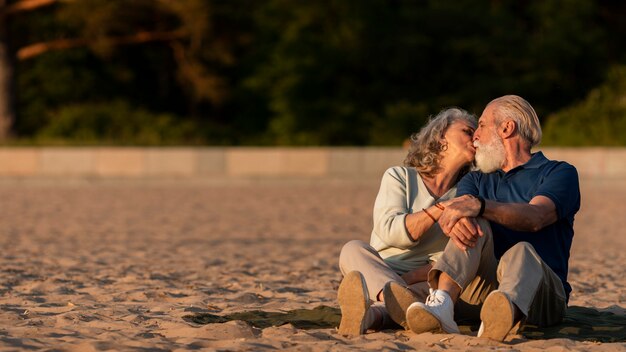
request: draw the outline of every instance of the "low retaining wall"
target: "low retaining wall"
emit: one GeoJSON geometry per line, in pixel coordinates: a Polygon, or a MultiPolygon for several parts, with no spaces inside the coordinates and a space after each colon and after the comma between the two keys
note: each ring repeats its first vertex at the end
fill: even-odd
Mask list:
{"type": "MultiPolygon", "coordinates": [[[[89,178],[158,179],[184,178],[193,179],[267,179],[290,178],[325,179],[378,179],[387,167],[402,164],[406,151],[400,148],[336,148],[332,147],[312,148],[213,147],[199,148],[62,148],[56,147],[22,148],[0,148],[0,178],[22,179],[89,178]]],[[[567,161],[577,167],[582,178],[626,178],[626,148],[542,148],[548,158],[567,161]]]]}

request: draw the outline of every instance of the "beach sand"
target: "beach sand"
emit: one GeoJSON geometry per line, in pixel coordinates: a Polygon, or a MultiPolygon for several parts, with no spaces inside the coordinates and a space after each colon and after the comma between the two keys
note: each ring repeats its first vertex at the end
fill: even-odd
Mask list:
{"type": "MultiPolygon", "coordinates": [[[[519,336],[500,344],[465,335],[412,334],[407,332],[388,330],[351,338],[339,336],[334,328],[303,330],[290,324],[260,329],[241,321],[202,325],[183,320],[185,315],[207,313],[219,315],[256,310],[276,312],[302,308],[311,309],[320,305],[338,307],[335,294],[341,278],[336,259],[343,244],[352,238],[368,241],[372,226],[371,211],[378,187],[378,183],[346,184],[196,184],[181,182],[158,183],[74,183],[62,184],[18,182],[0,184],[0,350],[94,351],[99,350],[263,350],[284,349],[306,351],[346,350],[367,351],[416,349],[457,351],[506,350],[533,351],[592,350],[625,351],[626,342],[602,343],[569,339],[529,340],[519,336]]],[[[570,282],[573,288],[570,304],[626,315],[626,214],[626,181],[582,180],[583,206],[575,221],[576,233],[570,261],[570,282]]]]}

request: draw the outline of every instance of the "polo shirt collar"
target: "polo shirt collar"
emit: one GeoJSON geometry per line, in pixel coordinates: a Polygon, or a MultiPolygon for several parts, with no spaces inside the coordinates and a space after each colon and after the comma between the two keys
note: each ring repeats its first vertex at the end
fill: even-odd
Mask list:
{"type": "Polygon", "coordinates": [[[531,154],[531,159],[526,163],[522,165],[521,166],[521,167],[528,168],[538,168],[542,166],[549,161],[540,150],[538,152],[531,154]]]}
{"type": "Polygon", "coordinates": [[[549,161],[543,154],[540,150],[538,152],[531,154],[531,159],[527,162],[510,170],[506,173],[505,173],[501,170],[503,174],[511,174],[521,169],[535,169],[539,168],[549,161]]]}

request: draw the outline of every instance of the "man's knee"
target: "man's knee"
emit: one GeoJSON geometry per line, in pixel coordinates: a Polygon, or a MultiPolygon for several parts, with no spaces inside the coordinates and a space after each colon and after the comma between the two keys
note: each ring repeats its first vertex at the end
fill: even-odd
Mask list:
{"type": "Polygon", "coordinates": [[[504,253],[503,258],[507,256],[526,256],[530,255],[533,256],[537,256],[537,254],[533,246],[528,242],[519,242],[513,246],[508,250],[504,253]]]}
{"type": "Polygon", "coordinates": [[[478,242],[477,245],[492,252],[493,252],[493,236],[490,224],[487,220],[481,217],[482,218],[477,218],[477,222],[479,227],[483,234],[483,236],[478,238],[478,242]]]}
{"type": "Polygon", "coordinates": [[[508,266],[514,263],[519,264],[525,264],[534,263],[541,267],[541,259],[531,244],[527,242],[519,242],[506,251],[501,258],[499,266],[508,266]]]}
{"type": "Polygon", "coordinates": [[[477,217],[477,222],[483,233],[490,236],[492,235],[491,227],[489,221],[481,217],[479,217],[478,219],[477,217]]]}

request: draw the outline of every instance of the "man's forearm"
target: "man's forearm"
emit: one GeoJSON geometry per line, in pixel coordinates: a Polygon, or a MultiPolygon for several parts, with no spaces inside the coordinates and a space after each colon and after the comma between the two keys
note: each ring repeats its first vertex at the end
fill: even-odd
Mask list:
{"type": "MultiPolygon", "coordinates": [[[[536,196],[528,203],[502,203],[485,199],[485,207],[482,216],[488,220],[518,231],[535,232],[557,221],[556,208],[552,200],[544,196],[536,196]]],[[[439,223],[444,233],[449,235],[459,220],[465,217],[473,218],[479,215],[481,206],[481,202],[478,198],[470,196],[464,196],[455,199],[453,203],[448,206],[440,218],[439,223]]]]}
{"type": "Polygon", "coordinates": [[[494,201],[486,200],[483,217],[491,221],[507,227],[513,230],[531,232],[536,232],[540,230],[544,227],[556,221],[556,209],[548,209],[544,206],[527,203],[501,203],[494,201]]]}

